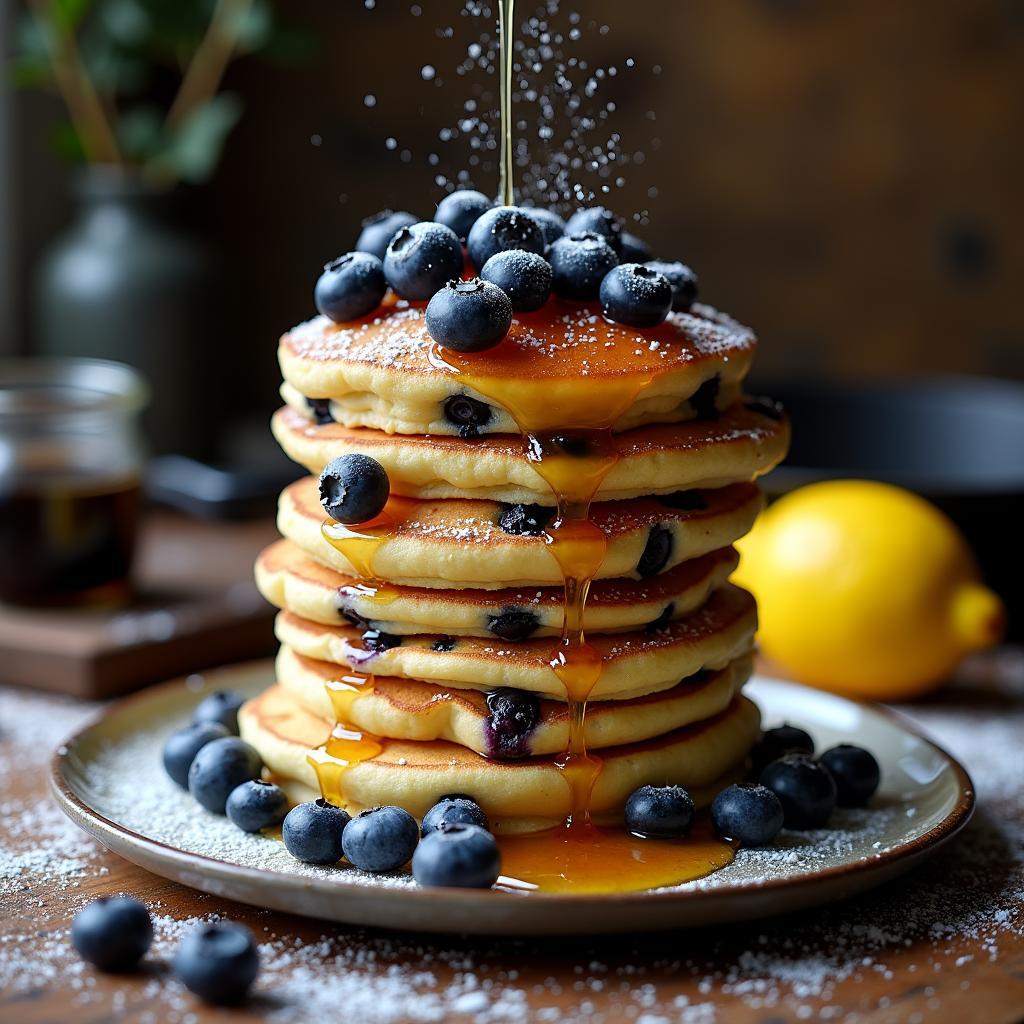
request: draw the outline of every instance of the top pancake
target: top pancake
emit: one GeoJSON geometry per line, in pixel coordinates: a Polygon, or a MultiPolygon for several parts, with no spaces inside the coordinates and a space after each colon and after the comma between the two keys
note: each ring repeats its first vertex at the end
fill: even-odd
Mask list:
{"type": "MultiPolygon", "coordinates": [[[[284,400],[307,415],[323,421],[327,415],[345,427],[369,427],[389,433],[472,436],[517,432],[517,422],[498,395],[515,380],[528,400],[538,398],[556,408],[573,392],[584,392],[591,408],[616,408],[614,430],[689,419],[725,408],[737,398],[757,343],[752,331],[709,306],[696,304],[690,313],[672,313],[662,325],[643,331],[604,320],[598,305],[552,298],[539,312],[517,314],[507,337],[496,348],[461,359],[436,347],[426,329],[423,303],[410,303],[390,295],[372,316],[339,326],[320,316],[298,326],[281,338],[278,356],[285,381],[284,400]],[[487,406],[470,425],[446,415],[445,402],[466,395],[487,406]]],[[[571,422],[546,424],[550,427],[580,427],[575,416],[571,422]]]]}

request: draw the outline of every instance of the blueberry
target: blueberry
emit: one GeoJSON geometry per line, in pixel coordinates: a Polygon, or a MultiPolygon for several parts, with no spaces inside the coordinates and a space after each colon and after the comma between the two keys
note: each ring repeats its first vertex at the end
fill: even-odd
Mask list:
{"type": "Polygon", "coordinates": [[[784,813],[781,802],[772,790],[760,784],[737,784],[728,787],[717,794],[711,806],[711,817],[717,833],[724,838],[739,842],[744,847],[763,846],[771,842],[783,826],[784,813]]]}
{"type": "Polygon", "coordinates": [[[485,735],[489,753],[496,758],[518,758],[530,754],[528,740],[539,721],[541,712],[539,699],[534,693],[506,687],[487,692],[486,699],[489,714],[485,726],[485,735]]]}
{"type": "Polygon", "coordinates": [[[327,514],[337,522],[349,525],[363,523],[373,519],[382,512],[387,502],[390,491],[390,483],[386,472],[379,462],[368,456],[356,452],[337,457],[325,467],[319,478],[319,492],[321,504],[327,514]]]}
{"type": "Polygon", "coordinates": [[[419,828],[414,818],[405,810],[396,806],[384,806],[362,812],[349,823],[342,836],[344,855],[352,865],[362,870],[373,872],[383,872],[396,870],[408,862],[416,848],[419,838],[419,828]]]}
{"type": "Polygon", "coordinates": [[[703,382],[689,399],[690,404],[697,418],[704,420],[714,419],[718,416],[717,401],[720,388],[720,378],[716,375],[703,382]]]}
{"type": "Polygon", "coordinates": [[[288,811],[288,801],[286,795],[278,786],[259,779],[240,784],[230,793],[226,805],[227,816],[236,826],[245,831],[253,833],[279,825],[283,820],[288,811]]]}
{"type": "Polygon", "coordinates": [[[451,395],[444,402],[444,414],[447,421],[458,428],[459,436],[465,438],[475,437],[479,435],[479,428],[487,425],[493,419],[493,409],[486,403],[466,395],[451,395]]]}
{"type": "Polygon", "coordinates": [[[642,263],[651,260],[651,251],[647,243],[634,234],[624,231],[621,236],[620,259],[624,262],[633,262],[642,263]]]}
{"type": "Polygon", "coordinates": [[[425,835],[434,830],[456,824],[467,825],[475,825],[486,830],[489,826],[487,816],[477,802],[466,796],[445,796],[426,812],[422,820],[422,834],[425,835]]]}
{"type": "Polygon", "coordinates": [[[827,768],[804,753],[789,753],[767,765],[760,774],[760,782],[774,792],[782,804],[787,828],[801,829],[822,827],[826,825],[836,804],[837,796],[836,784],[827,768]]]}
{"type": "Polygon", "coordinates": [[[706,499],[700,490],[690,489],[659,496],[658,500],[672,508],[684,511],[698,511],[705,510],[709,507],[706,499]]]}
{"type": "Polygon", "coordinates": [[[403,641],[401,636],[376,629],[369,629],[362,633],[360,641],[364,649],[376,653],[381,653],[401,646],[403,641]]]}
{"type": "Polygon", "coordinates": [[[230,736],[214,740],[202,747],[193,761],[188,773],[188,788],[193,797],[206,809],[219,814],[224,814],[228,797],[233,789],[245,782],[259,778],[262,768],[262,761],[257,751],[247,743],[236,737],[230,736]]]}
{"type": "Polygon", "coordinates": [[[317,310],[323,315],[337,323],[354,320],[369,314],[379,306],[387,290],[387,286],[381,261],[377,256],[364,252],[350,252],[325,265],[324,269],[315,286],[314,299],[317,310]]]}
{"type": "Polygon", "coordinates": [[[319,399],[306,397],[306,401],[307,405],[311,412],[315,423],[321,426],[334,422],[334,419],[330,409],[330,399],[319,399]]]}
{"type": "Polygon", "coordinates": [[[548,209],[536,207],[531,207],[524,210],[526,214],[539,224],[543,232],[545,247],[550,246],[554,241],[565,233],[565,221],[556,213],[548,209]]]}
{"type": "Polygon", "coordinates": [[[509,297],[514,311],[528,312],[540,309],[547,301],[551,293],[552,275],[550,264],[540,255],[522,250],[509,250],[492,256],[483,267],[480,273],[481,278],[499,287],[509,297]]]}
{"type": "Polygon", "coordinates": [[[492,200],[478,190],[462,189],[451,193],[443,198],[436,208],[435,221],[448,227],[465,243],[471,228],[481,215],[493,206],[492,200]]]}
{"type": "Polygon", "coordinates": [[[604,315],[609,319],[625,325],[642,328],[655,326],[663,322],[669,313],[671,301],[671,287],[664,276],[638,263],[623,263],[613,268],[601,282],[599,295],[604,315]]]}
{"type": "Polygon", "coordinates": [[[569,219],[565,228],[565,234],[570,235],[586,232],[592,232],[602,236],[616,253],[621,252],[623,220],[606,208],[600,206],[577,210],[569,219]]]}
{"type": "Polygon", "coordinates": [[[859,807],[865,805],[878,788],[880,781],[880,770],[878,762],[869,751],[852,744],[840,744],[825,751],[820,758],[821,763],[828,769],[836,784],[838,805],[842,807],[859,807]]]}
{"type": "Polygon", "coordinates": [[[493,207],[483,214],[475,223],[469,233],[467,244],[468,253],[473,266],[480,270],[494,254],[508,250],[524,250],[542,255],[545,249],[544,232],[538,221],[531,217],[528,211],[512,206],[493,207]]]}
{"type": "Polygon", "coordinates": [[[383,260],[388,245],[393,237],[401,228],[410,226],[418,222],[418,218],[407,212],[396,212],[384,210],[363,222],[362,229],[355,246],[356,251],[369,253],[383,260]]]}
{"type": "Polygon", "coordinates": [[[647,260],[647,267],[664,275],[668,280],[672,288],[672,310],[677,311],[688,311],[697,297],[697,277],[689,267],[679,261],[647,260]]]}
{"type": "Polygon", "coordinates": [[[814,753],[814,744],[810,735],[804,730],[787,723],[764,732],[751,753],[755,774],[759,774],[765,766],[788,753],[796,752],[810,755],[814,753]]]}
{"type": "Polygon", "coordinates": [[[431,338],[440,346],[461,352],[479,352],[494,347],[507,335],[512,323],[513,309],[509,297],[497,286],[479,278],[468,280],[452,280],[433,295],[426,309],[426,325],[431,338]]]}
{"type": "Polygon", "coordinates": [[[575,433],[549,435],[546,439],[547,446],[552,449],[557,449],[559,454],[575,458],[585,458],[591,453],[591,443],[590,438],[583,434],[575,433]]]}
{"type": "Polygon", "coordinates": [[[625,821],[628,831],[647,838],[675,838],[685,836],[691,829],[695,813],[693,800],[685,789],[679,786],[660,786],[646,785],[634,791],[629,797],[625,806],[625,821]]]}
{"type": "Polygon", "coordinates": [[[337,863],[343,855],[342,837],[351,819],[346,811],[321,798],[315,801],[299,804],[288,812],[283,821],[282,836],[285,846],[291,856],[305,863],[328,865],[337,863]]]}
{"type": "Polygon", "coordinates": [[[256,978],[259,970],[259,955],[251,932],[242,925],[231,922],[213,922],[198,926],[186,934],[179,945],[173,963],[174,974],[189,990],[205,1002],[218,1005],[234,1005],[243,1000],[256,978]]]}
{"type": "Polygon", "coordinates": [[[125,896],[99,898],[82,909],[74,917],[71,929],[72,944],[83,960],[105,972],[122,972],[134,969],[150,947],[153,936],[152,924],[147,908],[136,899],[125,896]]]}
{"type": "Polygon", "coordinates": [[[667,564],[671,556],[674,546],[674,540],[672,532],[669,528],[659,524],[651,528],[644,549],[637,566],[637,574],[642,578],[648,578],[661,572],[667,564]]]}
{"type": "Polygon", "coordinates": [[[501,869],[501,858],[495,838],[482,827],[472,824],[453,824],[425,835],[412,857],[413,875],[417,883],[424,886],[446,886],[468,888],[490,888],[498,879],[501,869]]]}
{"type": "Polygon", "coordinates": [[[747,397],[744,401],[745,408],[776,422],[781,422],[786,415],[782,403],[766,397],[755,397],[747,397]]]}
{"type": "Polygon", "coordinates": [[[238,691],[220,690],[209,695],[198,704],[193,712],[192,723],[215,722],[221,724],[233,735],[238,735],[238,711],[248,698],[238,691]]]}
{"type": "Polygon", "coordinates": [[[456,641],[453,637],[443,637],[434,641],[431,645],[431,650],[438,653],[450,653],[455,649],[456,641]]]}
{"type": "Polygon", "coordinates": [[[384,273],[388,283],[399,296],[411,300],[427,300],[450,280],[459,278],[463,270],[463,250],[457,235],[449,228],[433,222],[421,222],[400,229],[389,244],[383,259],[384,273]]]}
{"type": "Polygon", "coordinates": [[[170,735],[165,743],[162,754],[164,768],[172,780],[183,789],[188,789],[188,773],[195,756],[203,746],[216,739],[229,736],[229,730],[218,722],[200,722],[186,727],[170,735]]]}
{"type": "Polygon", "coordinates": [[[556,240],[548,251],[548,260],[552,268],[553,291],[559,296],[572,299],[590,300],[598,297],[601,282],[609,271],[618,264],[618,256],[602,236],[593,232],[565,236],[556,240]]]}
{"type": "Polygon", "coordinates": [[[670,602],[662,611],[657,618],[648,623],[643,632],[649,634],[654,634],[663,631],[669,627],[674,618],[675,608],[674,602],[670,602]]]}
{"type": "Polygon", "coordinates": [[[541,536],[555,514],[555,508],[536,504],[515,504],[504,510],[499,519],[499,526],[502,531],[510,535],[527,536],[541,536]]]}
{"type": "Polygon", "coordinates": [[[512,642],[525,640],[535,632],[539,625],[538,617],[532,612],[512,608],[503,611],[497,615],[488,616],[487,628],[490,633],[501,639],[512,642]]]}

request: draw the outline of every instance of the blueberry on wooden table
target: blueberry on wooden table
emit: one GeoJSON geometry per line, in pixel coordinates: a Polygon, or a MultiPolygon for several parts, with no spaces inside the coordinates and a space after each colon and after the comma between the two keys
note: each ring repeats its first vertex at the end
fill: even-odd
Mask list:
{"type": "Polygon", "coordinates": [[[206,1002],[217,1005],[235,1005],[243,1000],[257,977],[259,969],[259,956],[253,936],[247,928],[233,922],[213,922],[200,925],[185,935],[178,948],[173,963],[174,974],[190,991],[206,1002]]]}
{"type": "Polygon", "coordinates": [[[282,839],[290,855],[301,862],[320,865],[336,864],[343,855],[342,841],[343,833],[352,819],[346,811],[321,798],[315,801],[300,804],[290,810],[284,819],[282,827],[282,839]]]}
{"type": "Polygon", "coordinates": [[[134,969],[150,947],[153,936],[152,924],[148,910],[139,900],[125,896],[99,898],[78,912],[72,921],[71,938],[74,948],[85,961],[105,972],[122,972],[134,969]]]}
{"type": "Polygon", "coordinates": [[[425,834],[412,857],[412,871],[416,882],[423,886],[445,886],[467,888],[490,888],[498,879],[501,869],[501,858],[495,838],[482,827],[472,824],[449,824],[425,834]]]}

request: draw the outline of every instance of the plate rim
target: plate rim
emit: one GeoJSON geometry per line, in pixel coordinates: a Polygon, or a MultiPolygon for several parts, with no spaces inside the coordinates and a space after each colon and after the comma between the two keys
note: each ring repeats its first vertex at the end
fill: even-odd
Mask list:
{"type": "MultiPolygon", "coordinates": [[[[486,899],[527,899],[548,908],[570,908],[593,904],[616,907],[636,904],[670,906],[679,903],[697,907],[744,894],[766,895],[785,890],[792,892],[853,876],[896,871],[948,842],[970,822],[976,808],[976,793],[972,778],[960,762],[905,715],[896,710],[874,702],[860,702],[781,677],[761,676],[765,681],[808,690],[875,712],[928,746],[953,770],[958,792],[957,802],[947,815],[921,835],[868,859],[811,870],[794,877],[768,878],[758,882],[731,882],[711,888],[633,890],[620,893],[560,893],[528,892],[501,889],[481,890],[452,887],[383,887],[294,876],[284,872],[234,864],[203,853],[190,852],[133,831],[91,807],[74,792],[64,775],[64,766],[89,732],[135,705],[175,690],[188,688],[188,679],[198,675],[205,680],[273,666],[273,659],[261,659],[221,667],[168,680],[113,701],[79,726],[55,748],[48,765],[48,785],[62,811],[77,825],[102,842],[102,834],[110,835],[122,845],[145,847],[152,856],[165,858],[195,870],[200,861],[211,874],[257,884],[271,876],[310,889],[354,890],[386,898],[395,892],[417,904],[430,905],[440,898],[473,907],[486,899]]],[[[117,849],[115,854],[131,861],[117,849]]]]}

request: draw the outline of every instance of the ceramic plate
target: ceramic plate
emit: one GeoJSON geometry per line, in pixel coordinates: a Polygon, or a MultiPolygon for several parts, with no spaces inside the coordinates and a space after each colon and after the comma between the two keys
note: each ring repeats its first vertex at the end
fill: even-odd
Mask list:
{"type": "Polygon", "coordinates": [[[557,894],[418,888],[407,875],[371,876],[345,866],[323,869],[301,865],[274,839],[240,832],[225,819],[203,811],[165,776],[159,759],[164,736],[187,722],[193,707],[210,689],[235,688],[255,694],[273,679],[269,662],[227,669],[150,689],[111,706],[98,720],[69,739],[53,756],[51,784],[62,809],[112,851],[155,873],[209,893],[268,908],[347,923],[426,931],[516,935],[585,934],[687,927],[759,917],[846,898],[899,875],[930,854],[967,823],[974,805],[972,786],[962,766],[892,713],[786,682],[756,677],[745,691],[761,706],[766,727],[786,720],[807,728],[821,750],[844,740],[870,748],[881,763],[883,782],[869,809],[836,812],[830,831],[784,832],[770,850],[740,851],[733,863],[706,878],[677,887],[610,895],[557,894]]]}

